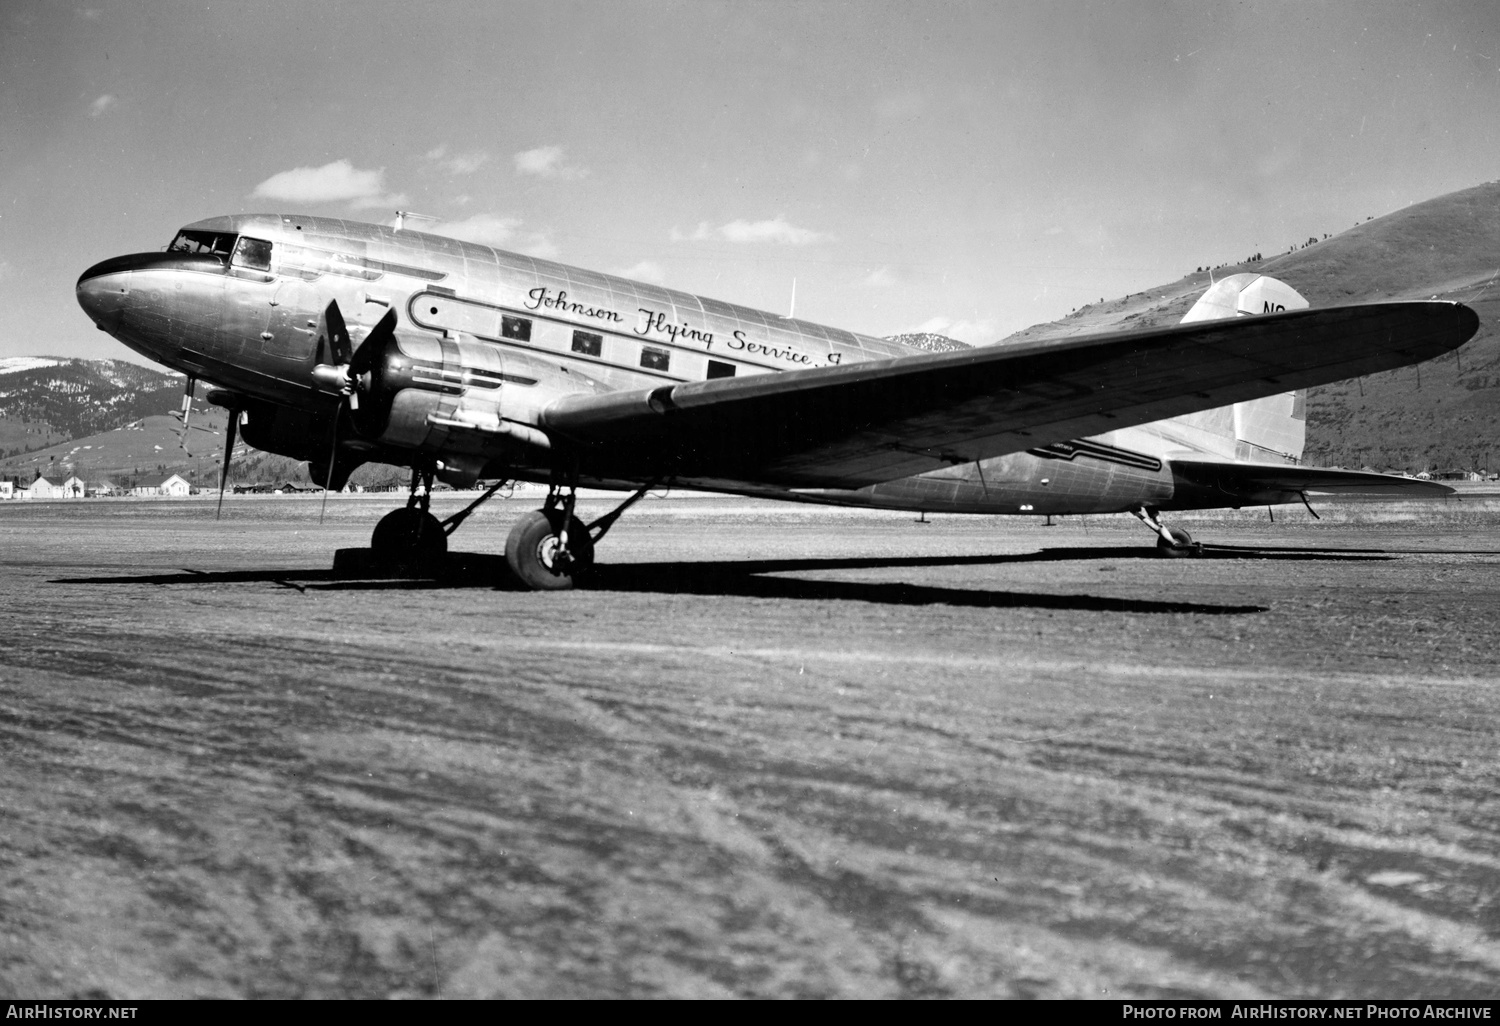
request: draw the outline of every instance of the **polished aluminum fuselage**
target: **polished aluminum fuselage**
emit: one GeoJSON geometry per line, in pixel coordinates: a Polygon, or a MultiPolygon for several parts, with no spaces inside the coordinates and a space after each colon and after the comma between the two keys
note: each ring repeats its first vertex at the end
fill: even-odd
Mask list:
{"type": "MultiPolygon", "coordinates": [[[[269,267],[241,267],[213,257],[146,254],[102,262],[79,279],[79,301],[102,328],[153,360],[251,399],[296,409],[328,409],[338,400],[318,387],[313,368],[331,359],[318,345],[320,316],[332,300],[342,309],[355,347],[393,309],[406,336],[484,344],[509,359],[535,366],[539,361],[565,368],[588,390],[649,388],[663,384],[832,366],[918,354],[915,347],[427,233],[335,219],[277,215],[239,215],[198,221],[183,230],[226,233],[271,242],[269,267]]],[[[1081,449],[1018,453],[855,490],[790,491],[747,482],[678,482],[791,499],[918,510],[1016,514],[1111,512],[1170,503],[1174,486],[1166,451],[1194,446],[1165,422],[1118,432],[1081,449]]],[[[518,477],[545,475],[545,453],[532,453],[536,459],[515,468],[518,477]]]]}

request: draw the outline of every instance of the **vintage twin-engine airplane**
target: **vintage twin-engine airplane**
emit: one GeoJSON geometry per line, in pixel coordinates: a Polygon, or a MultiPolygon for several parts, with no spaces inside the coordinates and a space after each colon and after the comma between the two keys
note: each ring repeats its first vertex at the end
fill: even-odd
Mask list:
{"type": "Polygon", "coordinates": [[[986,347],[939,343],[946,351],[853,333],[422,232],[327,218],[243,214],[186,225],[164,251],[106,259],[81,275],[76,298],[98,326],[145,356],[213,385],[208,399],[231,410],[225,471],[237,424],[251,446],[309,461],[314,477],[337,490],[360,463],[376,461],[412,468],[411,497],[376,526],[371,548],[398,560],[442,554],[448,534],[499,486],[441,524],[428,510],[431,481],[530,480],[550,485],[544,508],[519,520],[507,538],[506,557],[520,579],[535,588],[566,588],[593,563],[594,544],[634,500],[662,484],[781,499],[929,511],[1017,514],[1134,512],[1156,530],[1164,553],[1191,551],[1190,538],[1157,518],[1165,510],[1306,501],[1308,491],[1424,488],[1401,478],[1301,467],[1300,388],[1419,362],[1457,348],[1477,331],[1477,315],[1460,303],[1406,302],[1312,310],[1283,283],[1241,275],[1210,288],[1184,324],[1155,330],[986,347]],[[634,491],[618,508],[588,526],[573,516],[579,486],[634,491]]]}

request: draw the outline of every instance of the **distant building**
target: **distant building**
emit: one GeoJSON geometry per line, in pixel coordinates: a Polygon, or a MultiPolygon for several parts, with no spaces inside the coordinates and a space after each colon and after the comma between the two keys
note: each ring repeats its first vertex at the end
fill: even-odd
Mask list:
{"type": "Polygon", "coordinates": [[[161,496],[172,497],[187,497],[191,492],[191,486],[184,478],[174,473],[160,478],[149,478],[132,488],[131,495],[139,497],[161,496]]]}
{"type": "Polygon", "coordinates": [[[37,476],[27,488],[27,497],[35,499],[51,499],[64,497],[63,486],[43,476],[37,476]]]}
{"type": "Polygon", "coordinates": [[[87,493],[87,484],[80,478],[75,475],[68,478],[61,486],[64,496],[71,498],[83,498],[87,493]]]}
{"type": "Polygon", "coordinates": [[[100,480],[86,486],[86,495],[89,497],[101,497],[114,495],[118,490],[114,484],[107,480],[100,480]]]}
{"type": "Polygon", "coordinates": [[[0,479],[0,499],[11,499],[16,498],[16,483],[14,479],[10,478],[0,479]]]}

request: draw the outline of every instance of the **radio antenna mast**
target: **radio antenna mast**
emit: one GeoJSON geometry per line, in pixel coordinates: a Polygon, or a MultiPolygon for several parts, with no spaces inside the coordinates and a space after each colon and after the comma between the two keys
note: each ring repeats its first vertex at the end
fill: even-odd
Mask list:
{"type": "Polygon", "coordinates": [[[397,231],[401,231],[404,227],[405,220],[409,218],[416,220],[435,222],[443,219],[432,215],[427,215],[411,211],[405,211],[397,210],[395,219],[393,223],[393,228],[397,231]]]}

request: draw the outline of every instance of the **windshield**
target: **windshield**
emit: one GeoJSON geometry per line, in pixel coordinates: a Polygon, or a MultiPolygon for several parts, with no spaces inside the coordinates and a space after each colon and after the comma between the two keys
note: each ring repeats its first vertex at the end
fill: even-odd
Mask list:
{"type": "Polygon", "coordinates": [[[210,254],[225,258],[232,252],[237,236],[229,233],[183,230],[178,233],[167,248],[167,252],[198,254],[210,254]]]}

